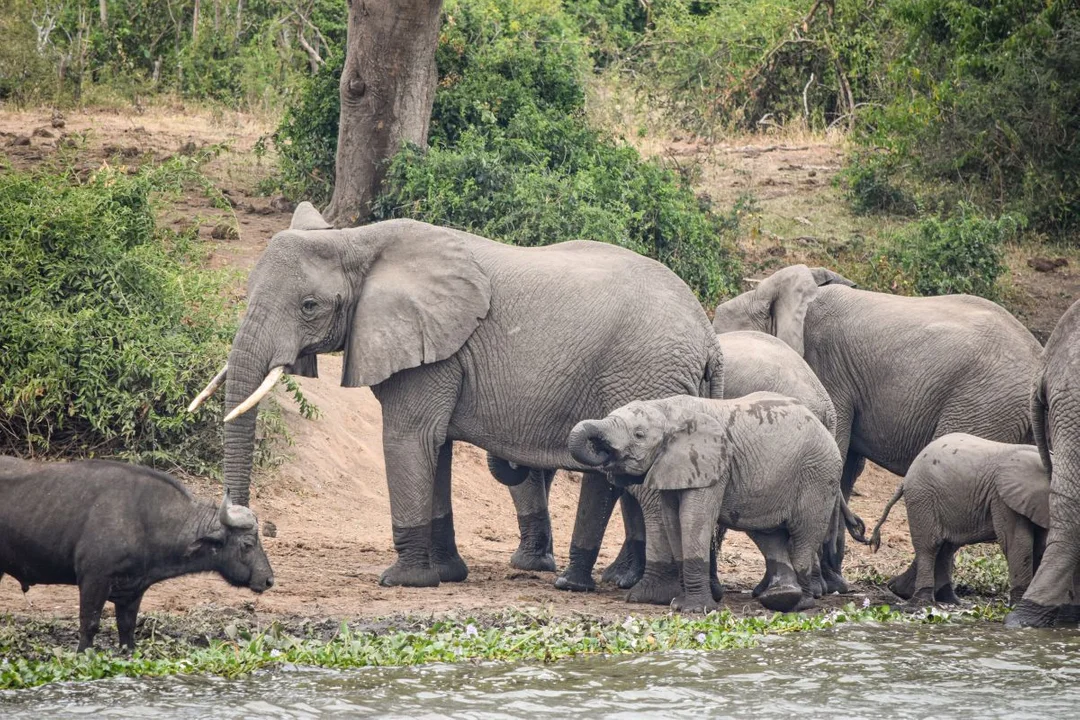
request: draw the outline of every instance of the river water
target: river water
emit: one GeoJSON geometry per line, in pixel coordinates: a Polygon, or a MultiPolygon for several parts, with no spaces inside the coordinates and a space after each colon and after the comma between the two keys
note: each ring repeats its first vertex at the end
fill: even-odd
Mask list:
{"type": "Polygon", "coordinates": [[[399,669],[375,668],[341,671],[285,667],[235,680],[206,677],[181,677],[140,680],[123,679],[54,685],[31,690],[0,693],[0,718],[67,718],[92,716],[174,718],[342,718],[365,717],[428,718],[602,718],[887,718],[1080,718],[1080,632],[1073,630],[1006,631],[999,624],[974,625],[853,625],[815,633],[798,633],[767,638],[757,648],[718,652],[674,652],[569,661],[548,665],[481,664],[435,665],[399,669]]]}

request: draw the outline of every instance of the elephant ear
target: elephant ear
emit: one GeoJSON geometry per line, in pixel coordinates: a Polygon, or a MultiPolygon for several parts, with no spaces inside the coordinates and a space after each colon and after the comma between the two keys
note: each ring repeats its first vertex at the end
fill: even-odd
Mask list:
{"type": "Polygon", "coordinates": [[[814,275],[806,265],[795,265],[783,269],[762,281],[754,292],[759,294],[768,305],[771,322],[771,333],[794,349],[800,356],[804,356],[804,326],[806,314],[809,306],[817,297],[819,290],[814,275]]]}
{"type": "Polygon", "coordinates": [[[326,221],[310,202],[305,201],[298,204],[294,212],[289,229],[296,230],[313,230],[332,229],[333,226],[326,221]]]}
{"type": "Polygon", "coordinates": [[[729,457],[723,428],[716,420],[708,416],[696,415],[691,421],[667,436],[644,480],[646,486],[656,490],[685,490],[709,487],[720,481],[728,472],[729,457]]]}
{"type": "Polygon", "coordinates": [[[453,231],[410,221],[390,221],[404,224],[406,230],[387,243],[368,269],[353,315],[344,355],[342,385],[352,387],[377,385],[397,372],[446,359],[459,350],[487,314],[490,306],[491,292],[489,280],[476,261],[465,239],[453,231]]]}
{"type": "Polygon", "coordinates": [[[1048,529],[1050,521],[1049,512],[1050,477],[1041,460],[1037,448],[1031,447],[1014,453],[1002,463],[997,472],[996,481],[998,493],[1008,507],[1044,529],[1048,529]]]}
{"type": "Polygon", "coordinates": [[[317,354],[309,354],[298,358],[294,363],[286,368],[286,372],[291,375],[302,377],[318,378],[317,363],[317,354]]]}
{"type": "Polygon", "coordinates": [[[831,270],[821,267],[810,268],[810,270],[818,287],[830,285],[840,285],[853,288],[857,287],[856,283],[841,275],[831,270]]]}

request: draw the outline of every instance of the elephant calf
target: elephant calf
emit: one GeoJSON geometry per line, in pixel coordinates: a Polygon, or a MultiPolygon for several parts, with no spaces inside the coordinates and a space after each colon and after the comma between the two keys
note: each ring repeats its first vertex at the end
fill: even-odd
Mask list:
{"type": "MultiPolygon", "coordinates": [[[[784,612],[812,607],[811,573],[817,553],[830,531],[832,514],[839,495],[843,461],[832,434],[810,410],[790,397],[760,391],[734,400],[715,400],[685,396],[626,404],[603,419],[583,421],[574,427],[568,442],[576,461],[610,474],[616,481],[642,484],[660,492],[664,534],[676,563],[681,565],[682,594],[670,602],[675,609],[689,612],[710,610],[717,605],[710,588],[710,547],[716,525],[747,532],[765,555],[773,581],[758,598],[766,607],[784,612]]],[[[862,524],[847,512],[852,527],[862,524]]]]}
{"type": "Polygon", "coordinates": [[[908,570],[888,582],[890,591],[915,603],[935,602],[958,603],[951,581],[955,551],[964,545],[997,541],[1008,560],[1012,603],[1017,602],[1029,585],[1043,553],[1049,521],[1050,478],[1035,446],[1001,443],[962,433],[951,433],[931,442],[913,463],[873,531],[871,545],[876,551],[880,544],[880,530],[895,502],[905,496],[910,533],[916,556],[908,570]]]}

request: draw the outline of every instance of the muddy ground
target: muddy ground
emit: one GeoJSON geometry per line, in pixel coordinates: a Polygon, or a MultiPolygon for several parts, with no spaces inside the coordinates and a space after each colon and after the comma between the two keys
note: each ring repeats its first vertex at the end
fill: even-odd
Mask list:
{"type": "MultiPolygon", "coordinates": [[[[380,572],[394,560],[382,453],[380,408],[369,390],[338,387],[340,358],[320,358],[322,379],[299,379],[305,395],[322,410],[322,418],[311,422],[300,417],[290,399],[280,399],[293,440],[280,467],[256,480],[252,506],[262,520],[275,523],[278,535],[264,539],[278,582],[261,597],[233,588],[214,576],[194,576],[161,583],[148,591],[143,607],[162,627],[199,628],[241,618],[258,627],[275,620],[298,626],[337,627],[337,620],[489,613],[507,608],[538,609],[555,615],[580,614],[609,617],[664,613],[667,609],[626,605],[625,591],[601,585],[595,593],[571,594],[554,590],[552,573],[523,573],[508,566],[517,542],[517,527],[509,493],[489,477],[481,450],[463,444],[455,448],[453,499],[459,549],[471,569],[467,582],[430,589],[382,588],[376,583],[380,572]]],[[[160,107],[141,112],[85,111],[66,113],[62,128],[55,128],[51,111],[17,112],[0,110],[0,153],[18,169],[56,160],[58,148],[70,137],[65,161],[86,172],[103,165],[134,165],[213,146],[227,147],[204,169],[235,207],[221,211],[201,192],[186,193],[161,220],[177,227],[194,223],[210,249],[208,264],[248,271],[273,233],[288,226],[289,206],[257,192],[256,184],[272,172],[272,158],[257,159],[252,148],[271,128],[250,117],[232,113],[198,114],[181,107],[160,107]],[[220,240],[211,236],[222,223],[236,230],[220,240]]],[[[770,246],[798,247],[798,235],[850,232],[832,220],[841,201],[829,181],[840,165],[841,141],[821,138],[786,144],[767,139],[706,147],[675,141],[663,150],[670,156],[702,162],[702,190],[721,202],[749,191],[759,199],[761,227],[747,249],[762,257],[783,257],[770,246]]],[[[1075,262],[1051,275],[1035,275],[1018,249],[1012,258],[1012,283],[1028,288],[1029,324],[1044,338],[1080,286],[1075,262]]],[[[1,622],[32,625],[59,618],[58,633],[73,633],[78,594],[74,587],[34,587],[24,596],[9,577],[0,582],[0,612],[11,614],[1,622]]],[[[850,543],[846,574],[852,578],[880,577],[900,571],[912,558],[904,513],[898,507],[884,531],[882,549],[876,554],[850,543]]],[[[730,590],[748,591],[764,571],[759,553],[744,535],[732,533],[720,558],[720,576],[730,590]]],[[[565,564],[578,493],[577,477],[560,472],[551,492],[551,506],[557,563],[565,564]]],[[[871,465],[859,483],[852,507],[872,526],[899,479],[871,465]]],[[[889,595],[862,581],[851,596],[826,598],[823,605],[886,600],[889,595]]],[[[617,512],[609,527],[596,572],[613,559],[624,537],[617,512]]],[[[761,610],[745,593],[729,592],[724,605],[741,613],[761,610]]],[[[207,482],[195,483],[194,492],[213,497],[219,488],[207,482]]]]}

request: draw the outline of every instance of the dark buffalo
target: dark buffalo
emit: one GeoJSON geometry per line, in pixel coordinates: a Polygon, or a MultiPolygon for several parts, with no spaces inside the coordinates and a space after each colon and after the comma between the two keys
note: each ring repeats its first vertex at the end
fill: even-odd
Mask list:
{"type": "Polygon", "coordinates": [[[273,573],[260,542],[256,518],[248,508],[230,504],[227,494],[220,506],[193,498],[181,483],[167,474],[131,464],[96,460],[65,463],[43,463],[0,456],[0,578],[5,572],[19,581],[24,592],[33,584],[74,584],[80,588],[80,651],[92,646],[106,600],[114,603],[121,646],[133,648],[137,612],[145,591],[156,582],[192,573],[214,571],[233,585],[261,593],[273,585],[273,573]]]}

